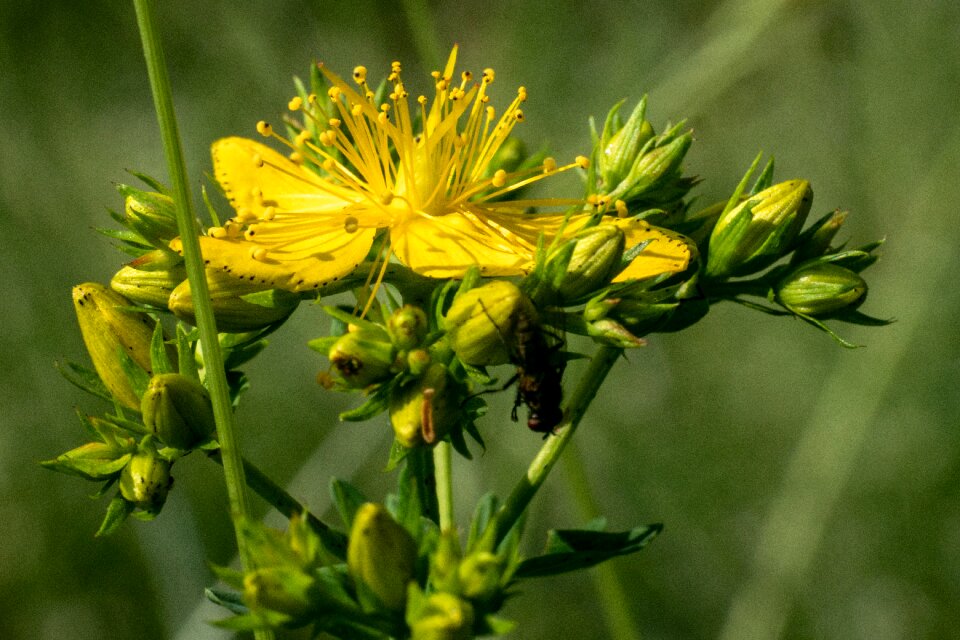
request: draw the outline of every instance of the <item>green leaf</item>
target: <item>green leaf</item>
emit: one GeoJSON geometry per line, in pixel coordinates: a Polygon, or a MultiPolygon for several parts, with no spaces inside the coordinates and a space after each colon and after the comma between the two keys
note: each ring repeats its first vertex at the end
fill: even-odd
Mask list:
{"type": "Polygon", "coordinates": [[[508,634],[517,627],[517,623],[494,615],[485,615],[484,620],[485,628],[484,635],[491,635],[500,636],[508,634]]]}
{"type": "Polygon", "coordinates": [[[770,187],[773,183],[774,165],[774,159],[772,156],[757,179],[750,191],[750,195],[754,195],[770,187]]]}
{"type": "Polygon", "coordinates": [[[151,365],[154,374],[160,374],[175,373],[174,369],[167,352],[167,348],[161,323],[157,322],[151,341],[150,355],[151,365]]]}
{"type": "Polygon", "coordinates": [[[111,395],[97,373],[93,370],[73,362],[67,361],[63,366],[60,362],[55,363],[55,367],[66,380],[81,390],[113,403],[113,399],[111,395]]]}
{"type": "Polygon", "coordinates": [[[227,609],[232,613],[239,615],[245,615],[251,610],[244,604],[241,593],[220,589],[213,587],[209,587],[204,590],[205,595],[209,601],[227,609]]]}
{"type": "Polygon", "coordinates": [[[135,362],[125,351],[121,346],[117,346],[117,351],[118,357],[123,371],[131,385],[133,391],[138,398],[143,396],[149,384],[150,377],[148,373],[135,362]]]}
{"type": "Polygon", "coordinates": [[[386,472],[391,472],[409,455],[412,449],[406,447],[400,443],[395,439],[392,444],[390,449],[387,463],[384,470],[386,472]]]}
{"type": "Polygon", "coordinates": [[[341,336],[337,335],[325,336],[311,340],[306,344],[310,349],[320,353],[324,356],[327,356],[333,345],[339,340],[341,336]]]}
{"type": "Polygon", "coordinates": [[[388,409],[391,384],[387,383],[383,383],[376,387],[376,388],[362,405],[354,409],[343,412],[338,416],[341,421],[364,421],[374,417],[388,409]]]}
{"type": "Polygon", "coordinates": [[[473,552],[477,543],[482,539],[483,535],[494,516],[499,505],[499,501],[496,495],[492,492],[488,492],[479,499],[475,508],[468,535],[466,547],[467,553],[473,552]]]}
{"type": "Polygon", "coordinates": [[[182,322],[177,324],[176,331],[178,362],[178,369],[181,374],[194,380],[200,382],[194,349],[194,345],[188,337],[188,332],[182,322]]]}
{"type": "Polygon", "coordinates": [[[662,525],[655,524],[623,532],[603,532],[588,530],[554,530],[548,533],[547,554],[522,561],[516,572],[515,578],[544,577],[588,568],[614,557],[634,553],[644,548],[648,542],[662,530],[662,525]]]}
{"type": "Polygon", "coordinates": [[[362,492],[350,483],[336,478],[332,478],[330,486],[331,496],[341,518],[348,530],[352,528],[353,520],[358,509],[365,503],[370,502],[362,492]]]}
{"type": "Polygon", "coordinates": [[[333,306],[324,306],[323,311],[333,318],[348,325],[353,325],[362,330],[366,330],[372,332],[384,341],[389,342],[390,338],[384,327],[375,323],[361,318],[343,309],[333,306]]]}
{"type": "Polygon", "coordinates": [[[134,507],[133,503],[128,502],[118,493],[111,501],[107,509],[105,517],[96,533],[96,537],[101,537],[113,534],[133,511],[134,507]]]}
{"type": "Polygon", "coordinates": [[[67,474],[81,477],[88,480],[103,480],[120,472],[132,456],[129,452],[125,454],[120,451],[103,451],[103,457],[91,457],[87,455],[85,450],[90,445],[86,445],[65,453],[52,460],[43,461],[39,464],[45,468],[67,474]]]}

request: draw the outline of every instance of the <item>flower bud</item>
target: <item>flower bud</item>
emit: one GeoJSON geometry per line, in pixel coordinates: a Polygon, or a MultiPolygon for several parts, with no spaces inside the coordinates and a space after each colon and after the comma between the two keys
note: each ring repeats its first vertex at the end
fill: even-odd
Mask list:
{"type": "Polygon", "coordinates": [[[472,629],[474,618],[473,607],[467,602],[450,593],[438,592],[430,595],[418,618],[411,623],[411,640],[468,640],[473,637],[472,629]]]}
{"type": "Polygon", "coordinates": [[[179,265],[167,270],[142,270],[130,265],[121,268],[112,278],[110,284],[111,289],[136,303],[166,309],[171,294],[178,285],[186,279],[186,272],[183,266],[179,265]]]}
{"type": "Polygon", "coordinates": [[[74,305],[83,339],[97,373],[111,394],[123,405],[129,408],[139,409],[140,402],[123,368],[118,352],[120,348],[138,365],[149,373],[151,369],[150,348],[155,324],[146,314],[128,310],[131,303],[124,297],[97,283],[85,283],[73,287],[74,305]]]}
{"type": "Polygon", "coordinates": [[[414,577],[414,569],[417,556],[417,547],[413,538],[406,529],[396,522],[384,507],[373,503],[365,503],[356,511],[349,539],[347,554],[347,564],[350,575],[357,581],[363,583],[390,609],[399,610],[403,608],[406,599],[407,585],[414,577]]]}
{"type": "Polygon", "coordinates": [[[656,202],[668,202],[676,200],[688,191],[693,184],[680,178],[680,166],[692,142],[692,133],[688,132],[676,137],[670,138],[639,156],[625,179],[608,194],[610,198],[628,201],[642,199],[649,200],[655,191],[669,186],[678,188],[667,188],[665,197],[652,199],[656,202]]]}
{"type": "Polygon", "coordinates": [[[611,281],[621,267],[625,243],[625,237],[623,231],[612,225],[603,224],[579,231],[568,241],[574,244],[565,273],[560,276],[556,289],[561,299],[570,302],[586,297],[611,281]]]}
{"type": "Polygon", "coordinates": [[[145,426],[158,437],[163,444],[178,449],[189,449],[206,440],[215,431],[215,423],[209,394],[199,383],[181,374],[170,373],[153,376],[141,400],[141,410],[145,426]]]}
{"type": "Polygon", "coordinates": [[[713,279],[748,275],[767,267],[789,251],[810,210],[813,194],[809,183],[805,180],[792,180],[769,187],[733,208],[720,218],[712,232],[709,245],[705,275],[713,279]]]}
{"type": "Polygon", "coordinates": [[[390,422],[398,442],[405,447],[410,448],[423,444],[433,445],[440,441],[461,418],[459,409],[463,394],[459,392],[446,367],[438,363],[433,363],[427,370],[422,378],[392,390],[389,410],[390,422]]]}
{"type": "Polygon", "coordinates": [[[535,311],[529,299],[516,285],[504,280],[496,280],[461,294],[454,301],[446,315],[445,322],[449,344],[460,360],[469,365],[485,366],[509,363],[512,359],[513,334],[519,316],[523,313],[531,317],[535,316],[535,311]]]}
{"type": "Polygon", "coordinates": [[[142,452],[134,455],[123,469],[120,476],[119,483],[120,492],[124,499],[132,503],[137,507],[150,513],[157,513],[163,505],[173,481],[170,474],[171,462],[150,453],[142,452]]]}
{"type": "Polygon", "coordinates": [[[662,302],[630,297],[611,297],[599,296],[589,301],[584,309],[584,318],[588,323],[587,327],[589,335],[603,342],[623,347],[637,347],[646,343],[639,338],[650,333],[660,330],[668,321],[678,306],[678,302],[662,302]]]}
{"type": "Polygon", "coordinates": [[[265,609],[285,614],[292,617],[294,625],[310,613],[313,608],[311,597],[316,585],[316,579],[296,567],[279,566],[257,569],[245,575],[243,581],[245,602],[254,610],[265,609]]]}
{"type": "Polygon", "coordinates": [[[377,334],[362,330],[347,332],[335,342],[328,353],[328,358],[348,387],[355,388],[363,388],[386,380],[392,376],[397,354],[393,344],[385,341],[377,334]]]}
{"type": "Polygon", "coordinates": [[[867,284],[859,274],[843,267],[828,263],[815,263],[797,268],[776,284],[775,293],[777,301],[794,313],[810,316],[824,316],[861,303],[867,294],[867,284]]]}
{"type": "Polygon", "coordinates": [[[121,194],[125,195],[125,221],[129,228],[141,235],[147,242],[158,247],[165,246],[171,240],[179,235],[176,219],[175,205],[170,197],[159,193],[142,191],[122,184],[119,188],[121,194]]]}
{"type": "Polygon", "coordinates": [[[799,264],[809,259],[820,257],[830,251],[830,244],[843,225],[847,215],[846,211],[837,210],[823,217],[809,229],[804,231],[797,239],[797,247],[791,260],[791,264],[799,264]]]}
{"type": "Polygon", "coordinates": [[[504,560],[489,551],[478,551],[467,556],[460,564],[458,571],[462,595],[472,600],[484,601],[489,599],[498,593],[504,565],[504,560]]]}
{"type": "Polygon", "coordinates": [[[393,313],[388,321],[388,330],[395,346],[401,350],[408,350],[413,349],[420,345],[427,333],[428,327],[426,315],[421,308],[410,305],[405,305],[393,313]]]}
{"type": "Polygon", "coordinates": [[[655,134],[652,126],[645,118],[646,96],[637,105],[625,124],[615,131],[615,121],[619,119],[619,111],[623,102],[616,105],[608,116],[603,136],[600,143],[601,151],[597,159],[598,173],[604,189],[609,190],[614,188],[626,178],[640,151],[646,143],[655,134]]]}
{"type": "MultiPolygon", "coordinates": [[[[287,318],[299,304],[299,297],[293,293],[247,282],[217,270],[207,269],[205,273],[218,331],[239,333],[259,329],[287,318]],[[243,297],[258,294],[256,303],[248,301],[243,297]]],[[[168,303],[169,310],[179,318],[191,324],[196,324],[195,313],[189,281],[184,280],[171,293],[168,303]]]]}
{"type": "Polygon", "coordinates": [[[426,370],[432,362],[432,358],[429,351],[425,349],[412,349],[407,355],[407,367],[410,373],[415,376],[421,376],[426,370]]]}

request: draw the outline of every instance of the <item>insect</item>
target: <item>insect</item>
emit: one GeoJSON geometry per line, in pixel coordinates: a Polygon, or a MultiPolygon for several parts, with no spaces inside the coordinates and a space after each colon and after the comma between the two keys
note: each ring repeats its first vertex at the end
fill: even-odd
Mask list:
{"type": "Polygon", "coordinates": [[[511,416],[514,421],[518,421],[518,409],[522,403],[528,407],[527,427],[532,431],[546,435],[551,434],[563,419],[562,401],[563,397],[562,377],[566,364],[561,351],[562,343],[551,345],[548,341],[548,336],[530,315],[521,309],[515,329],[515,343],[512,359],[517,368],[517,393],[511,416]]]}

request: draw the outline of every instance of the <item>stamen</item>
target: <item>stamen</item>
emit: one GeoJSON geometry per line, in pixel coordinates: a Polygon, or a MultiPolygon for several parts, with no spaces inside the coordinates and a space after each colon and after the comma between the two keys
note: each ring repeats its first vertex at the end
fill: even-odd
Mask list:
{"type": "Polygon", "coordinates": [[[543,162],[543,173],[547,174],[555,172],[557,168],[556,160],[552,157],[546,157],[543,162]]]}
{"type": "Polygon", "coordinates": [[[495,173],[490,183],[495,187],[499,188],[504,186],[506,182],[506,171],[502,169],[498,169],[495,173]]]}
{"type": "Polygon", "coordinates": [[[257,122],[256,127],[257,132],[261,135],[265,137],[270,137],[273,132],[270,124],[262,120],[257,122]]]}
{"type": "Polygon", "coordinates": [[[357,84],[363,84],[366,80],[367,71],[366,67],[362,66],[356,66],[353,71],[353,78],[357,84]]]}
{"type": "Polygon", "coordinates": [[[297,96],[293,98],[288,102],[288,109],[291,111],[297,111],[301,109],[303,105],[303,101],[301,97],[297,96]]]}
{"type": "Polygon", "coordinates": [[[264,247],[252,248],[249,254],[252,259],[257,261],[264,262],[267,256],[267,251],[264,247]]]}
{"type": "Polygon", "coordinates": [[[582,169],[585,169],[589,167],[589,159],[585,156],[580,155],[575,158],[575,164],[582,169]]]}
{"type": "Polygon", "coordinates": [[[615,207],[619,218],[625,218],[628,216],[629,212],[625,202],[618,198],[615,202],[615,207]]]}

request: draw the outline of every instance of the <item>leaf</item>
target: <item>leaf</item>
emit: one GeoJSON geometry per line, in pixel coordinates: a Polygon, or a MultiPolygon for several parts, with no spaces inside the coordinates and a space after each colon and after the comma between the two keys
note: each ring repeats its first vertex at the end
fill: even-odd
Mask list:
{"type": "Polygon", "coordinates": [[[332,478],[330,486],[331,496],[341,518],[348,530],[352,528],[354,518],[357,511],[361,506],[369,501],[361,491],[351,484],[343,480],[332,478]]]}
{"type": "Polygon", "coordinates": [[[121,346],[117,346],[117,353],[122,369],[128,380],[134,393],[138,398],[142,397],[148,387],[150,378],[149,374],[132,359],[121,346]]]}
{"type": "Polygon", "coordinates": [[[385,472],[391,472],[409,455],[412,449],[406,447],[394,439],[390,449],[387,463],[384,469],[385,472]]]}
{"type": "Polygon", "coordinates": [[[309,341],[306,345],[311,349],[325,356],[329,354],[331,347],[343,336],[335,335],[317,338],[309,341]]]}
{"type": "Polygon", "coordinates": [[[209,601],[224,608],[237,615],[245,615],[251,610],[244,604],[241,593],[213,587],[209,587],[204,590],[205,595],[209,601]]]}
{"type": "Polygon", "coordinates": [[[499,501],[496,495],[492,492],[488,492],[481,497],[477,503],[471,522],[467,540],[466,549],[468,553],[475,551],[475,545],[482,539],[483,535],[494,516],[499,505],[499,501]]]}
{"type": "Polygon", "coordinates": [[[193,344],[188,337],[188,333],[182,322],[177,324],[176,331],[178,362],[178,369],[181,374],[198,382],[200,381],[193,344]]]}
{"type": "Polygon", "coordinates": [[[519,566],[514,577],[519,578],[544,577],[588,568],[614,557],[634,553],[644,548],[648,542],[662,530],[662,525],[655,524],[622,532],[603,532],[588,530],[554,530],[548,533],[547,554],[525,560],[519,566]]]}
{"type": "Polygon", "coordinates": [[[151,341],[150,353],[151,367],[154,374],[160,374],[175,373],[174,369],[167,352],[167,348],[161,323],[157,322],[151,341]]]}
{"type": "Polygon", "coordinates": [[[389,392],[393,385],[389,383],[383,383],[376,387],[365,402],[360,406],[354,409],[343,412],[338,416],[341,421],[365,421],[387,410],[389,405],[389,392]]]}
{"type": "Polygon", "coordinates": [[[345,310],[335,306],[324,306],[323,311],[333,318],[347,325],[353,325],[362,330],[368,330],[384,341],[389,342],[390,336],[382,326],[370,321],[361,318],[345,310]]]}
{"type": "Polygon", "coordinates": [[[133,511],[134,507],[133,503],[128,502],[118,493],[111,501],[109,505],[104,519],[95,535],[97,537],[101,537],[113,534],[133,511]]]}
{"type": "Polygon", "coordinates": [[[113,403],[113,399],[111,395],[97,373],[93,370],[73,362],[67,361],[65,364],[55,363],[55,367],[66,380],[81,390],[113,403]]]}

